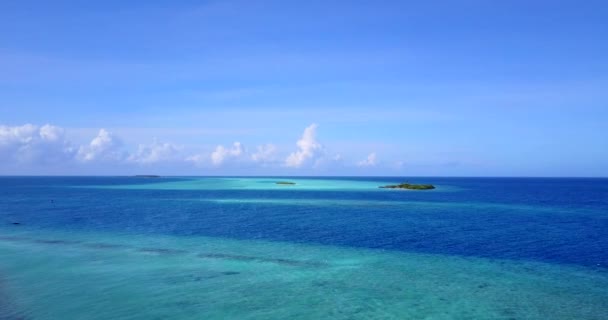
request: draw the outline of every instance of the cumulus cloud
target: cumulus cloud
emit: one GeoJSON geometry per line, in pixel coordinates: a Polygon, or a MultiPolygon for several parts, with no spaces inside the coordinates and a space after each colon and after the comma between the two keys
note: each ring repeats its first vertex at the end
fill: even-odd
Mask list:
{"type": "Polygon", "coordinates": [[[77,156],[78,159],[85,162],[94,161],[119,161],[125,159],[125,153],[121,150],[122,142],[110,132],[101,128],[98,134],[88,145],[80,146],[77,156]]]}
{"type": "Polygon", "coordinates": [[[42,140],[53,142],[56,142],[64,140],[64,136],[65,132],[62,128],[46,124],[39,129],[39,133],[42,140]]]}
{"type": "MultiPolygon", "coordinates": [[[[64,163],[69,171],[69,162],[83,170],[109,164],[128,168],[139,165],[161,165],[168,162],[177,166],[190,162],[198,166],[218,167],[233,164],[253,169],[257,167],[266,169],[283,167],[300,168],[304,167],[319,170],[342,167],[347,161],[340,154],[329,153],[317,139],[317,124],[312,124],[305,128],[301,136],[296,142],[297,148],[288,154],[280,153],[277,145],[269,143],[261,145],[250,151],[238,141],[228,145],[218,145],[213,149],[187,157],[183,156],[187,149],[171,143],[154,140],[151,144],[125,145],[117,136],[105,129],[100,129],[91,140],[81,145],[72,145],[68,140],[64,129],[50,125],[39,126],[28,124],[20,126],[0,126],[0,161],[11,165],[4,168],[8,173],[15,168],[19,169],[38,168],[40,164],[64,163]],[[21,165],[21,163],[32,163],[37,165],[21,165]]],[[[360,167],[371,167],[377,165],[376,153],[371,153],[367,158],[357,163],[360,167]]]]}
{"type": "Polygon", "coordinates": [[[377,158],[376,153],[370,153],[367,157],[367,158],[363,160],[358,162],[357,165],[361,167],[371,167],[376,165],[377,163],[377,158]]]}
{"type": "Polygon", "coordinates": [[[186,162],[190,162],[196,165],[203,165],[207,160],[207,155],[203,154],[196,154],[186,157],[185,160],[186,162]]]}
{"type": "Polygon", "coordinates": [[[155,140],[152,144],[148,145],[140,144],[136,152],[130,155],[127,160],[133,162],[144,164],[149,164],[161,162],[175,160],[180,150],[181,149],[177,146],[168,142],[162,143],[155,140]]]}
{"type": "Polygon", "coordinates": [[[271,162],[275,160],[276,152],[277,152],[277,148],[275,145],[271,144],[264,144],[266,145],[261,145],[257,147],[257,151],[255,153],[251,154],[251,159],[253,162],[264,163],[271,162]]]}
{"type": "Polygon", "coordinates": [[[252,163],[263,165],[276,161],[277,146],[270,144],[258,145],[255,152],[248,152],[241,142],[236,141],[229,147],[219,145],[210,153],[205,153],[195,154],[185,158],[185,161],[201,166],[206,164],[210,164],[217,167],[228,163],[237,161],[241,164],[252,163]]]}
{"type": "Polygon", "coordinates": [[[232,148],[227,148],[221,145],[218,145],[215,150],[211,154],[211,160],[212,164],[218,166],[225,162],[226,160],[240,157],[244,152],[242,144],[239,142],[234,142],[232,148]]]}
{"type": "Polygon", "coordinates": [[[75,151],[65,136],[64,129],[49,124],[39,127],[31,124],[27,124],[22,126],[0,126],[0,159],[4,159],[4,161],[15,161],[21,163],[48,163],[68,160],[73,157],[75,151]]]}
{"type": "Polygon", "coordinates": [[[316,140],[316,134],[317,124],[312,124],[305,129],[301,138],[297,142],[298,151],[292,153],[286,158],[285,163],[286,166],[289,167],[299,168],[308,161],[315,158],[321,152],[323,148],[321,144],[316,140]]]}

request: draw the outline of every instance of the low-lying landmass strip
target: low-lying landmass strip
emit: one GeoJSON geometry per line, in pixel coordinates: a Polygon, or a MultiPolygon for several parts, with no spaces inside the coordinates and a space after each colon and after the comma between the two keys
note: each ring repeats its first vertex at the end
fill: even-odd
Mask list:
{"type": "Polygon", "coordinates": [[[418,184],[400,183],[402,184],[392,185],[380,186],[379,188],[399,189],[420,190],[428,190],[435,189],[435,186],[430,184],[418,184]]]}
{"type": "Polygon", "coordinates": [[[280,181],[276,182],[276,184],[281,185],[293,185],[297,184],[295,182],[283,181],[280,181]]]}
{"type": "Polygon", "coordinates": [[[140,178],[160,178],[160,176],[158,175],[135,175],[135,177],[140,178]]]}

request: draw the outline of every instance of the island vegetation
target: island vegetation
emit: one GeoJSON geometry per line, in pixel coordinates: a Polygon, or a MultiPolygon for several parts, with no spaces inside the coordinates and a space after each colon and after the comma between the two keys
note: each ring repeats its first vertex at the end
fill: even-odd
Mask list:
{"type": "Polygon", "coordinates": [[[418,184],[400,183],[402,184],[392,185],[380,186],[379,188],[399,189],[420,190],[428,190],[435,189],[435,186],[430,184],[418,184]]]}
{"type": "Polygon", "coordinates": [[[279,181],[277,182],[276,183],[276,184],[281,185],[294,185],[297,183],[286,181],[279,181]]]}

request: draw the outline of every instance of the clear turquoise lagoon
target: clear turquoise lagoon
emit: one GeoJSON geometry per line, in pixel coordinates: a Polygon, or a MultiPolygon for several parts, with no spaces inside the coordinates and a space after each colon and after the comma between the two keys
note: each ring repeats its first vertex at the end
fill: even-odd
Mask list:
{"type": "Polygon", "coordinates": [[[188,177],[154,178],[116,177],[1,177],[0,182],[0,319],[508,319],[606,319],[608,308],[608,179],[467,178],[327,178],[270,177],[248,178],[188,177]],[[378,189],[380,185],[403,182],[436,184],[437,189],[424,191],[378,189]],[[292,181],[296,185],[277,185],[276,181],[292,181]]]}

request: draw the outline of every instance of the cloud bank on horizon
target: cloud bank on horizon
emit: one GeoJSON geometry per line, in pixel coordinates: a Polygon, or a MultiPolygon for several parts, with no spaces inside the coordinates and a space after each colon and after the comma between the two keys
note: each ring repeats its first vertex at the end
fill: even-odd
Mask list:
{"type": "MultiPolygon", "coordinates": [[[[12,174],[7,169],[18,170],[38,170],[57,165],[64,166],[62,172],[66,174],[82,172],[78,170],[70,171],[75,165],[77,169],[94,168],[99,165],[107,165],[116,168],[124,167],[154,169],[156,165],[169,165],[189,169],[192,174],[213,173],[219,168],[240,166],[248,168],[258,167],[274,169],[289,168],[294,172],[300,169],[326,168],[331,165],[346,165],[340,155],[336,154],[331,156],[317,138],[318,125],[313,123],[304,129],[300,139],[295,144],[295,150],[282,155],[279,147],[270,143],[258,145],[251,150],[236,140],[231,146],[217,145],[213,151],[208,153],[187,153],[182,146],[169,142],[162,142],[155,139],[151,144],[138,144],[136,148],[126,145],[121,138],[103,128],[87,143],[78,146],[67,138],[66,129],[48,124],[41,126],[30,124],[18,126],[0,126],[0,161],[4,163],[0,174],[12,174]]],[[[376,164],[376,156],[373,152],[365,161],[368,167],[376,164]]]]}

